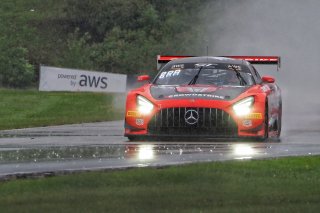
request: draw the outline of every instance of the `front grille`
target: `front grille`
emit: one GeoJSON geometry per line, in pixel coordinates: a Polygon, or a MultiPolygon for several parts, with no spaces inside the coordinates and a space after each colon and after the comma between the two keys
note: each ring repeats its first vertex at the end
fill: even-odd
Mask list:
{"type": "Polygon", "coordinates": [[[196,136],[224,137],[236,137],[238,132],[237,124],[235,122],[229,114],[222,110],[214,108],[192,108],[184,107],[182,108],[169,108],[163,109],[153,116],[151,120],[148,125],[148,132],[153,135],[170,135],[187,136],[191,135],[196,136]],[[188,123],[185,118],[186,112],[188,112],[187,117],[190,116],[190,111],[193,111],[193,113],[198,115],[198,119],[195,123],[193,119],[188,123]]]}

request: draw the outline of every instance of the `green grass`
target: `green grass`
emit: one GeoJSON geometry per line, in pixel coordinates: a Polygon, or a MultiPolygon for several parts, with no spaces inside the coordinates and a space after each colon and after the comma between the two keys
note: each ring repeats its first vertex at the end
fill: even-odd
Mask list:
{"type": "Polygon", "coordinates": [[[125,171],[103,172],[94,172],[31,180],[17,180],[0,183],[0,212],[318,212],[320,208],[320,157],[285,158],[273,160],[249,161],[195,164],[184,166],[175,166],[162,169],[142,168],[125,171]]]}
{"type": "Polygon", "coordinates": [[[123,107],[121,106],[116,109],[113,104],[113,95],[96,93],[79,93],[57,92],[44,92],[32,91],[14,90],[0,89],[0,129],[8,129],[30,127],[78,123],[104,121],[117,119],[121,119],[123,117],[122,113],[123,107]]]}

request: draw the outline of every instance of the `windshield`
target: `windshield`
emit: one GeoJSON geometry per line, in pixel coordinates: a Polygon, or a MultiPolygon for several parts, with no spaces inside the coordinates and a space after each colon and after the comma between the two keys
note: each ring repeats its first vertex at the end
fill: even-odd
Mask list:
{"type": "Polygon", "coordinates": [[[165,66],[159,73],[154,83],[158,85],[177,85],[198,84],[207,85],[222,86],[226,85],[243,86],[253,85],[254,83],[253,78],[249,70],[249,68],[243,65],[225,64],[184,63],[182,64],[174,64],[169,66],[165,66]],[[241,76],[237,76],[238,72],[241,76]]]}

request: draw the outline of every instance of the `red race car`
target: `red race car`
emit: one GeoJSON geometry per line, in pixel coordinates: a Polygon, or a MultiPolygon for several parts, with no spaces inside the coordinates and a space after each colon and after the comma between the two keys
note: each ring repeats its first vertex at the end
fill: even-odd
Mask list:
{"type": "Polygon", "coordinates": [[[197,138],[201,137],[210,138],[240,138],[244,137],[257,138],[264,140],[270,137],[280,138],[281,126],[282,105],[280,88],[275,83],[275,79],[270,76],[261,77],[252,64],[276,64],[280,68],[280,57],[270,56],[238,56],[218,57],[166,56],[158,56],[158,66],[163,65],[153,81],[149,82],[150,77],[146,75],[139,76],[137,80],[146,83],[141,87],[130,91],[127,95],[125,121],[125,135],[130,141],[150,136],[158,138],[165,137],[197,138]]]}

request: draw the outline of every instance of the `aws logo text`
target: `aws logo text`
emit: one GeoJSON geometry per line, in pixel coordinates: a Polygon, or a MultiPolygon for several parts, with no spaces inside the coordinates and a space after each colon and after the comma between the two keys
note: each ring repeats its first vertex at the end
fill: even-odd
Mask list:
{"type": "Polygon", "coordinates": [[[79,85],[82,87],[92,87],[97,88],[106,89],[108,85],[107,82],[107,77],[99,77],[87,75],[81,75],[80,78],[79,85]]]}

